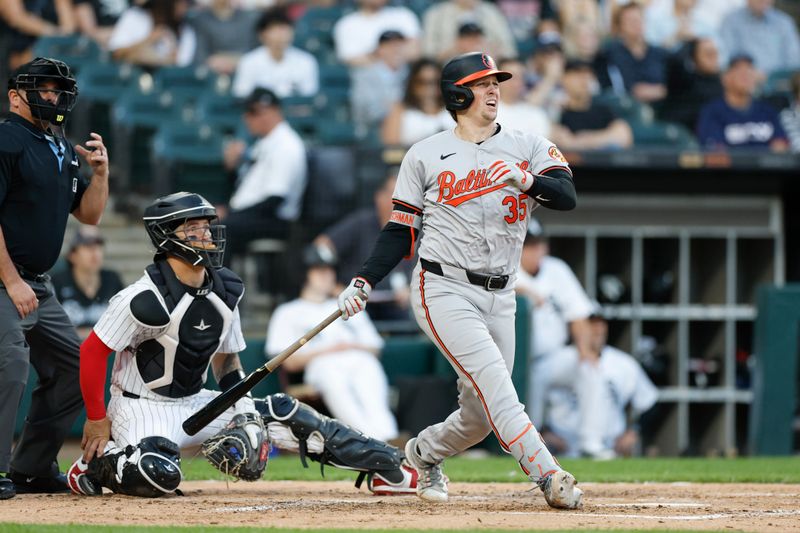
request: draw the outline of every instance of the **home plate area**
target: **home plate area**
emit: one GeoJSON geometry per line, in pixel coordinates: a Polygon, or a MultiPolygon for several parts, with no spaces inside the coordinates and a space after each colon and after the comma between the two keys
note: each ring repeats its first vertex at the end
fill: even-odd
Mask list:
{"type": "Polygon", "coordinates": [[[0,505],[0,522],[101,524],[258,526],[306,528],[457,529],[555,529],[574,530],[599,528],[800,532],[799,485],[654,483],[630,484],[584,483],[585,506],[577,511],[557,511],[547,506],[539,490],[522,483],[451,483],[448,504],[429,504],[413,496],[376,497],[343,481],[331,482],[265,481],[255,483],[208,481],[182,483],[183,496],[172,496],[159,499],[142,499],[108,494],[101,497],[85,498],[69,495],[21,495],[0,505]]]}

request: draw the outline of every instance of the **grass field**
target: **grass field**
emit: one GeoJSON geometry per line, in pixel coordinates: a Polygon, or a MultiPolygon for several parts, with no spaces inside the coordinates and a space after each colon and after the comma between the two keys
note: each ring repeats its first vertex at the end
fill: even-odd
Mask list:
{"type": "MultiPolygon", "coordinates": [[[[687,482],[718,483],[800,483],[800,457],[766,457],[727,459],[682,458],[626,459],[602,462],[587,460],[562,460],[562,466],[574,474],[582,482],[687,482]]],[[[521,482],[524,477],[510,455],[476,459],[455,457],[447,460],[445,464],[445,472],[453,482],[521,482]]],[[[265,478],[271,480],[296,480],[311,481],[321,479],[319,465],[309,461],[309,469],[304,469],[296,456],[280,456],[270,460],[265,478]]],[[[201,458],[192,458],[183,461],[183,469],[187,480],[225,479],[223,475],[201,458]]],[[[329,480],[343,480],[355,478],[354,473],[325,467],[325,478],[329,480]]]]}

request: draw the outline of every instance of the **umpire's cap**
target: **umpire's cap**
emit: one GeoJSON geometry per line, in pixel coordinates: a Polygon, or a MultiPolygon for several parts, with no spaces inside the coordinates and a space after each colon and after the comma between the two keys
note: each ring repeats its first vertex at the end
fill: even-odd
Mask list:
{"type": "Polygon", "coordinates": [[[243,103],[246,110],[250,110],[254,106],[259,105],[280,108],[281,102],[278,96],[270,89],[262,87],[257,87],[244,99],[243,103]]]}
{"type": "Polygon", "coordinates": [[[455,111],[467,109],[474,99],[474,94],[466,84],[494,74],[501,83],[511,78],[512,74],[506,71],[498,70],[494,59],[487,54],[480,52],[474,52],[461,55],[452,59],[443,67],[441,79],[441,88],[446,109],[450,111],[455,111]]]}

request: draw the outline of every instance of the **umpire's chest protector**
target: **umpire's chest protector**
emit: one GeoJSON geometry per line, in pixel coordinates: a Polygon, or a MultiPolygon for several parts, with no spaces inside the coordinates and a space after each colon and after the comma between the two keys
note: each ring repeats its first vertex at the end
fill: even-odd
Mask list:
{"type": "MultiPolygon", "coordinates": [[[[162,308],[146,310],[154,315],[160,312],[167,327],[160,336],[143,341],[135,350],[135,360],[138,371],[147,388],[160,395],[175,398],[185,397],[197,393],[204,386],[211,357],[217,352],[230,331],[235,309],[243,293],[243,284],[237,276],[227,269],[208,269],[210,280],[204,287],[194,289],[181,284],[165,262],[159,261],[147,267],[146,272],[163,299],[156,304],[162,308]]],[[[155,306],[156,302],[149,302],[150,307],[155,306]]]]}

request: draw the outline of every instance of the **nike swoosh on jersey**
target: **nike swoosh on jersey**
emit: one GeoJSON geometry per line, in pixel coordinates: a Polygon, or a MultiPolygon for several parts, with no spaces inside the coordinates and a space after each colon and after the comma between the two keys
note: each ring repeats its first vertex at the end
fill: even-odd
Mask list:
{"type": "Polygon", "coordinates": [[[441,154],[440,156],[440,160],[444,160],[451,156],[456,154],[455,151],[454,153],[446,154],[441,154]]]}

